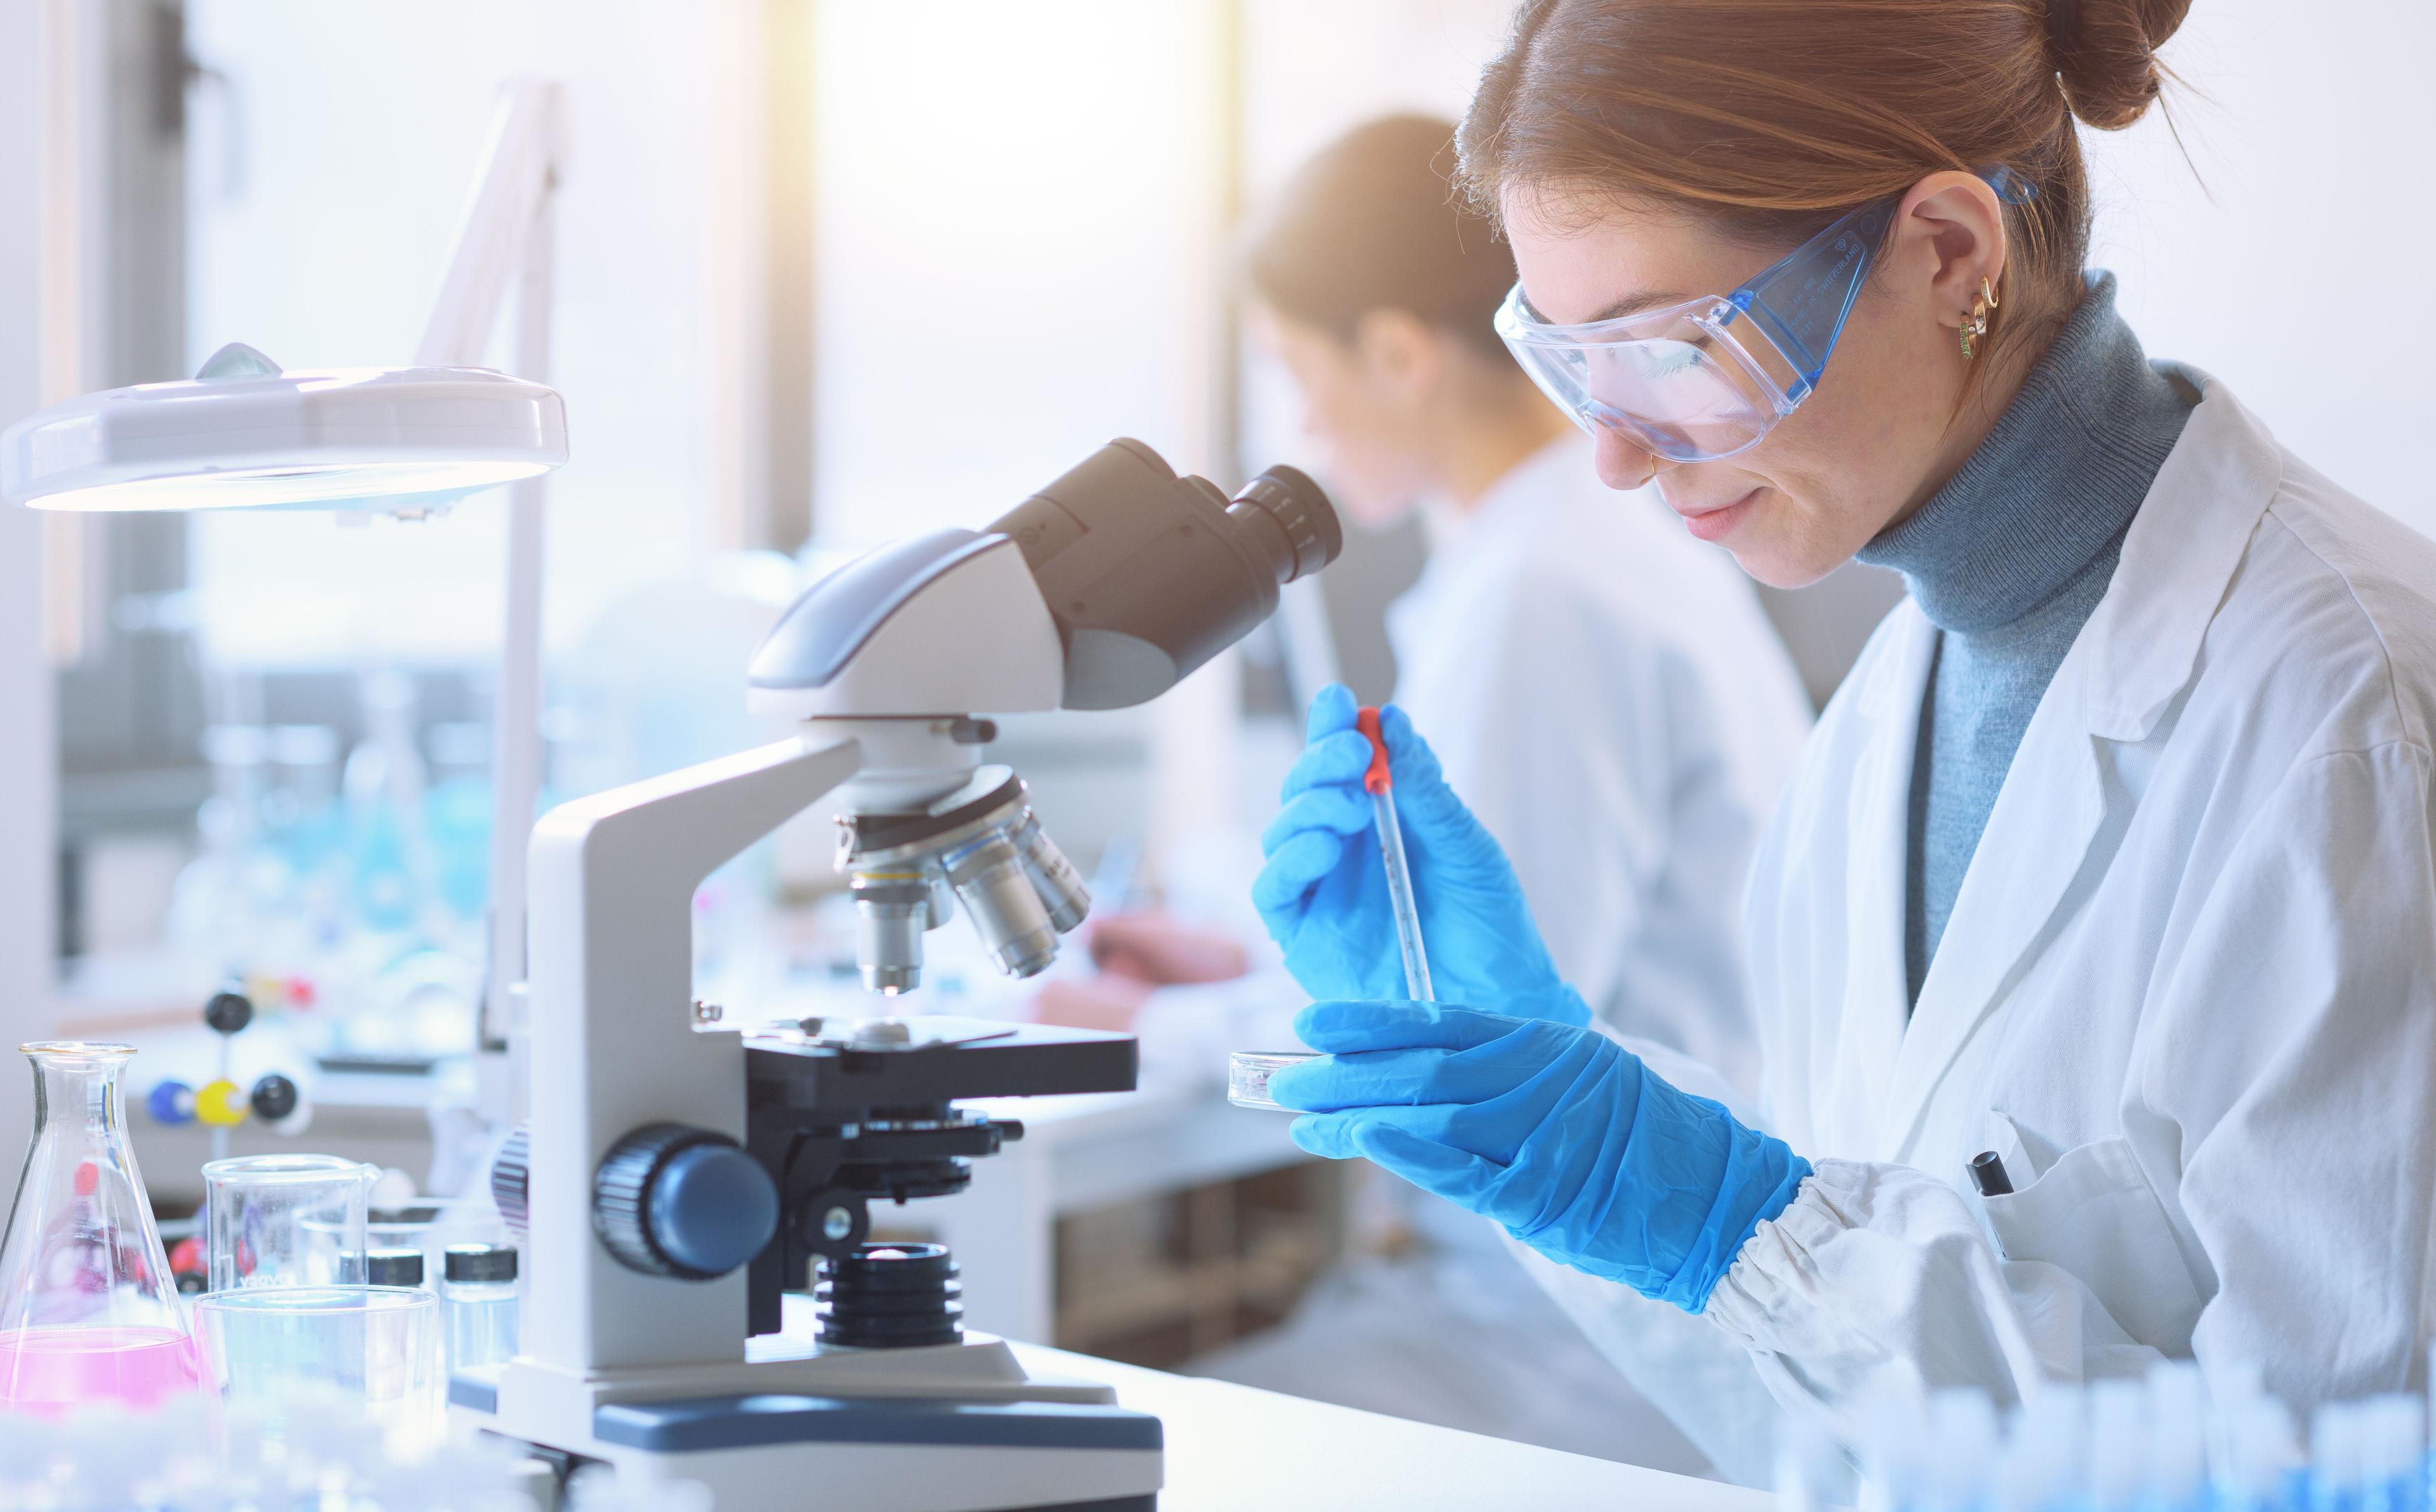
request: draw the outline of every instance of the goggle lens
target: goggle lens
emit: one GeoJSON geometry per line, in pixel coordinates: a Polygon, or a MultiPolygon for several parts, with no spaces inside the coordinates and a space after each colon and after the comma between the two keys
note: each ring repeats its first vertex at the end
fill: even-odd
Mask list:
{"type": "Polygon", "coordinates": [[[1510,350],[1549,397],[1585,427],[1601,426],[1670,461],[1697,461],[1733,455],[1758,443],[1776,418],[1780,407],[1749,356],[1727,330],[1693,316],[1678,316],[1657,324],[1645,337],[1593,342],[1507,338],[1510,350]]]}
{"type": "MultiPolygon", "coordinates": [[[[1568,327],[1545,323],[1529,307],[1519,283],[1496,315],[1495,329],[1546,394],[1585,427],[1609,427],[1662,460],[1683,462],[1727,458],[1749,447],[1803,401],[1819,380],[1896,210],[1897,200],[1888,198],[1845,214],[1727,297],[1568,327]]],[[[2034,197],[2034,187],[2002,165],[1977,170],[2006,205],[2020,205],[2034,197]]]]}

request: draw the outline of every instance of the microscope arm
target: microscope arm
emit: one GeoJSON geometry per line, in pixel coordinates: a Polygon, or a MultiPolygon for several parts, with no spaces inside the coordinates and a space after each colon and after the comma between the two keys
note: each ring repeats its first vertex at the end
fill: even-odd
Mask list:
{"type": "Polygon", "coordinates": [[[612,1145],[637,1126],[667,1121],[744,1139],[744,1051],[735,1034],[697,1034],[690,1015],[692,896],[702,880],[726,860],[855,775],[866,760],[861,741],[806,735],[566,804],[536,825],[531,851],[531,1026],[532,1106],[529,1222],[557,1242],[533,1246],[523,1348],[536,1367],[583,1377],[603,1370],[742,1357],[747,1310],[745,1272],[678,1285],[624,1268],[592,1237],[595,1173],[612,1145]]]}

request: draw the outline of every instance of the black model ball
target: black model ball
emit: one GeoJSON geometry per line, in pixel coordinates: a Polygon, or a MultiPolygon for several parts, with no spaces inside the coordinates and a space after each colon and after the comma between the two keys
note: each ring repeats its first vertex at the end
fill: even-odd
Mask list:
{"type": "Polygon", "coordinates": [[[238,992],[223,991],[214,995],[204,1005],[203,1016],[205,1022],[213,1031],[225,1036],[233,1036],[248,1027],[254,1013],[254,1006],[248,998],[238,992]]]}
{"type": "Polygon", "coordinates": [[[286,1075],[274,1072],[265,1075],[255,1082],[250,1092],[250,1104],[254,1115],[266,1123],[276,1123],[291,1116],[299,1105],[301,1095],[296,1083],[286,1075]]]}

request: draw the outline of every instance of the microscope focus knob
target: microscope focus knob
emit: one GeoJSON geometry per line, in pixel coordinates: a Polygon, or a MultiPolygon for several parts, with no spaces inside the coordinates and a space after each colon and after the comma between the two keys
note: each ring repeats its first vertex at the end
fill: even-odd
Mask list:
{"type": "Polygon", "coordinates": [[[508,1227],[520,1234],[528,1230],[529,1217],[531,1124],[517,1123],[496,1156],[488,1178],[495,1205],[508,1227]]]}
{"type": "Polygon", "coordinates": [[[776,1229],[779,1204],[775,1182],[754,1157],[723,1134],[680,1124],[659,1123],[635,1130],[614,1145],[596,1173],[593,1219],[597,1235],[622,1265],[644,1274],[704,1281],[722,1276],[747,1263],[769,1243],[776,1229]]]}

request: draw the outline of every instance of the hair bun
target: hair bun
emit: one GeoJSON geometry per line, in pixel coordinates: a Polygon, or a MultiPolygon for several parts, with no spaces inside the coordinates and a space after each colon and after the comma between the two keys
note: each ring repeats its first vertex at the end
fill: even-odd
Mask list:
{"type": "Polygon", "coordinates": [[[2102,130],[2121,130],[2136,122],[2158,97],[2165,75],[2155,52],[2180,28],[2192,0],[2045,0],[2050,52],[2071,111],[2082,122],[2102,130]]]}

